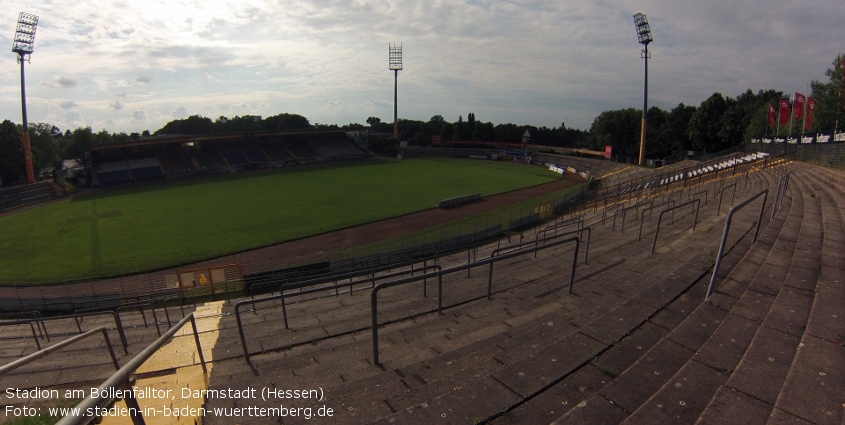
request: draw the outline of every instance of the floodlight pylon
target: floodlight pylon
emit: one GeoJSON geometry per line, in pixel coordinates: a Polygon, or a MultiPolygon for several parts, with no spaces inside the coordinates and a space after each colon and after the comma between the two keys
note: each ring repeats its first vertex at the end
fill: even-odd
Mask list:
{"type": "Polygon", "coordinates": [[[34,49],[34,38],[37,27],[38,20],[38,16],[29,13],[21,12],[18,19],[15,36],[14,35],[12,51],[18,54],[18,63],[20,64],[21,76],[21,93],[22,109],[23,131],[22,140],[25,156],[27,183],[34,183],[35,181],[28,126],[26,103],[25,82],[25,68],[24,64],[28,61],[34,49]]]}
{"type": "Polygon", "coordinates": [[[648,60],[650,56],[648,49],[648,44],[653,40],[648,20],[646,15],[642,13],[638,13],[633,16],[638,38],[638,42],[644,46],[641,56],[644,60],[644,85],[643,108],[639,157],[638,163],[641,167],[645,162],[645,146],[647,119],[648,97],[648,60]]]}
{"type": "Polygon", "coordinates": [[[389,69],[394,71],[394,137],[398,140],[399,136],[398,129],[398,71],[403,70],[402,55],[402,44],[390,43],[389,46],[389,69]]]}

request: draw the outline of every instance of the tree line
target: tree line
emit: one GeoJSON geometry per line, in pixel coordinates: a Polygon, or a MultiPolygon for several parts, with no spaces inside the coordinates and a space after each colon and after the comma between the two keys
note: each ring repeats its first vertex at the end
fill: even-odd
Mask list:
{"type": "MultiPolygon", "coordinates": [[[[646,152],[646,158],[663,158],[685,151],[716,152],[768,135],[786,135],[791,126],[769,127],[769,105],[776,107],[785,93],[771,89],[754,92],[749,89],[735,97],[715,93],[697,106],[680,104],[668,111],[655,106],[648,110],[646,152]]],[[[140,133],[110,133],[104,129],[96,133],[89,126],[63,131],[50,123],[36,123],[29,126],[34,169],[38,171],[59,166],[61,159],[82,158],[92,145],[123,143],[143,137],[170,134],[195,135],[223,133],[314,129],[369,130],[384,137],[371,136],[371,149],[392,156],[398,151],[398,141],[393,139],[393,122],[383,122],[377,117],[368,117],[365,124],[351,123],[343,125],[311,123],[303,115],[282,113],[264,118],[257,115],[211,118],[198,115],[173,120],[153,132],[146,130],[140,133]]],[[[427,121],[404,119],[399,121],[399,139],[420,146],[430,145],[433,136],[440,136],[441,140],[454,142],[485,141],[519,143],[527,129],[532,136],[532,142],[539,145],[574,147],[588,147],[602,152],[607,144],[612,146],[614,154],[638,157],[641,120],[641,110],[628,108],[603,112],[594,119],[589,131],[568,128],[563,122],[559,127],[539,127],[509,123],[497,124],[478,120],[473,111],[451,123],[441,115],[434,115],[427,121]]],[[[842,57],[838,55],[826,73],[828,81],[812,81],[810,94],[817,102],[812,131],[827,131],[838,128],[845,119],[845,70],[842,57]]],[[[20,125],[5,119],[0,125],[0,177],[4,186],[23,181],[25,167],[20,125]]]]}

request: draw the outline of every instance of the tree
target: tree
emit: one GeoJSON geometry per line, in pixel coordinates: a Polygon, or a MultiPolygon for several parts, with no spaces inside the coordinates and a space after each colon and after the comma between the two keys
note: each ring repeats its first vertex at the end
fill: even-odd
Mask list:
{"type": "Polygon", "coordinates": [[[0,125],[0,179],[4,186],[18,182],[20,178],[25,172],[25,162],[22,141],[22,133],[17,125],[8,120],[4,120],[0,125]]]}
{"type": "Polygon", "coordinates": [[[302,115],[296,114],[281,113],[281,114],[276,115],[265,118],[263,128],[269,131],[287,130],[308,129],[312,127],[308,119],[302,115]]]}
{"type": "Polygon", "coordinates": [[[758,138],[773,135],[775,130],[768,127],[769,105],[777,107],[779,99],[783,98],[783,92],[772,90],[759,90],[756,96],[756,107],[750,114],[750,120],[748,125],[745,130],[744,137],[744,141],[749,141],[754,138],[758,138]]]}
{"type": "Polygon", "coordinates": [[[43,169],[56,165],[60,159],[60,139],[63,133],[56,126],[46,123],[37,123],[30,126],[30,138],[33,161],[33,167],[36,173],[43,169]]]}
{"type": "Polygon", "coordinates": [[[94,140],[94,135],[91,127],[80,128],[73,131],[62,155],[63,158],[68,159],[75,158],[80,159],[84,157],[85,152],[88,152],[94,140]]]}
{"type": "Polygon", "coordinates": [[[440,115],[435,115],[430,118],[429,123],[426,123],[425,130],[425,136],[430,137],[434,135],[442,134],[446,123],[445,119],[440,115]]]}
{"type": "Polygon", "coordinates": [[[187,118],[174,120],[167,123],[160,129],[155,131],[154,134],[156,135],[171,134],[169,135],[182,134],[195,135],[210,134],[213,132],[214,122],[209,118],[198,115],[192,115],[187,118]]]}
{"type": "Polygon", "coordinates": [[[716,152],[722,150],[722,143],[720,139],[720,119],[727,109],[725,100],[721,93],[715,93],[704,101],[691,117],[689,125],[688,132],[692,147],[696,150],[708,152],[716,152]]]}
{"type": "Polygon", "coordinates": [[[814,79],[811,84],[812,90],[812,98],[817,102],[817,106],[814,112],[814,124],[811,130],[827,130],[842,127],[845,116],[845,69],[843,63],[845,60],[841,54],[832,61],[833,68],[828,68],[825,74],[830,80],[827,82],[822,82],[814,79]]]}
{"type": "Polygon", "coordinates": [[[614,154],[623,155],[638,159],[640,134],[642,119],[642,111],[632,108],[620,110],[605,111],[595,118],[590,130],[589,141],[592,149],[604,151],[606,145],[612,146],[614,154]]]}
{"type": "Polygon", "coordinates": [[[372,127],[378,126],[377,125],[382,122],[381,121],[380,118],[372,116],[371,116],[367,118],[366,122],[372,127]]]}
{"type": "Polygon", "coordinates": [[[696,110],[695,106],[689,106],[681,103],[671,110],[666,118],[666,122],[661,130],[670,147],[671,154],[688,151],[692,148],[691,141],[688,132],[689,123],[696,110]]]}

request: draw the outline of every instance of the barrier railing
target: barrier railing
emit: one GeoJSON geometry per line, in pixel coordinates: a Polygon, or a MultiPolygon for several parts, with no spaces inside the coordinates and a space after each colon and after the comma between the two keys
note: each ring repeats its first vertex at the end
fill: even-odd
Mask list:
{"type": "Polygon", "coordinates": [[[759,232],[767,199],[768,189],[764,189],[738,205],[731,208],[727,216],[719,250],[717,255],[716,260],[705,298],[705,302],[711,296],[714,289],[719,269],[724,252],[727,239],[731,226],[733,214],[740,210],[761,196],[763,196],[763,201],[761,205],[758,219],[756,223],[756,227],[752,244],[756,242],[759,232]]]}
{"type": "Polygon", "coordinates": [[[675,206],[661,212],[658,219],[657,226],[655,230],[655,234],[652,246],[651,253],[654,253],[659,234],[660,226],[663,214],[678,209],[682,208],[689,205],[695,204],[695,213],[693,225],[692,229],[694,232],[696,225],[700,207],[700,199],[694,199],[694,200],[675,206]]]}
{"type": "Polygon", "coordinates": [[[788,187],[790,175],[788,171],[779,181],[775,199],[774,200],[771,216],[772,220],[782,204],[786,191],[788,187]]]}
{"type": "Polygon", "coordinates": [[[102,326],[60,342],[0,367],[0,377],[9,372],[32,362],[46,356],[67,346],[89,337],[98,333],[102,333],[108,350],[116,370],[120,368],[119,364],[107,332],[106,328],[102,326]]]}
{"type": "MultiPolygon", "coordinates": [[[[202,350],[194,313],[190,313],[168,330],[160,337],[113,374],[102,384],[96,390],[97,397],[88,397],[76,406],[76,410],[82,414],[78,416],[66,416],[57,422],[57,425],[79,425],[93,422],[98,418],[95,407],[100,407],[112,401],[108,394],[115,392],[109,390],[131,388],[129,378],[147,360],[154,354],[188,322],[192,324],[194,337],[199,359],[204,373],[208,373],[202,350]]],[[[121,391],[128,408],[128,412],[134,424],[145,424],[142,412],[133,391],[121,391]]]]}
{"type": "Polygon", "coordinates": [[[733,204],[736,192],[737,184],[736,182],[735,182],[731,184],[722,188],[720,192],[720,197],[719,204],[717,210],[717,215],[720,215],[720,211],[725,191],[730,188],[733,188],[731,199],[731,207],[733,204]]]}
{"type": "Polygon", "coordinates": [[[376,285],[371,292],[371,311],[373,343],[373,351],[374,365],[380,364],[378,353],[378,293],[383,289],[407,284],[428,278],[438,278],[438,313],[442,313],[442,276],[472,268],[490,265],[488,285],[488,299],[490,298],[493,269],[493,263],[522,255],[568,243],[575,242],[575,249],[573,254],[572,267],[569,282],[569,293],[571,293],[574,282],[575,271],[577,264],[577,257],[579,245],[579,238],[574,237],[565,240],[555,241],[546,245],[538,246],[533,242],[523,243],[528,247],[524,250],[511,252],[498,256],[485,259],[474,262],[453,267],[425,275],[406,278],[376,285]]]}
{"type": "MultiPolygon", "coordinates": [[[[635,219],[639,210],[639,208],[645,206],[646,204],[653,205],[655,199],[651,199],[643,200],[634,204],[634,205],[627,207],[622,210],[621,227],[620,233],[624,233],[625,222],[626,216],[627,211],[632,209],[636,210],[635,215],[635,219]]],[[[616,217],[614,214],[614,218],[612,230],[615,231],[616,217]]]]}
{"type": "Polygon", "coordinates": [[[649,222],[651,218],[651,210],[668,205],[670,205],[674,208],[675,202],[674,200],[671,200],[655,205],[642,211],[640,217],[640,223],[637,241],[641,241],[642,231],[645,219],[644,218],[647,211],[649,212],[649,222]]]}
{"type": "MultiPolygon", "coordinates": [[[[541,240],[535,238],[535,247],[541,241],[550,241],[562,237],[569,235],[575,234],[579,234],[579,237],[583,238],[583,232],[586,231],[587,235],[585,249],[585,253],[584,264],[588,264],[589,251],[590,247],[591,235],[591,226],[583,226],[576,230],[570,231],[563,233],[559,234],[555,234],[551,236],[545,237],[541,240]]],[[[496,251],[501,251],[514,248],[520,245],[515,245],[502,248],[497,248],[496,251]]],[[[534,251],[535,257],[537,259],[537,251],[534,251]]]]}
{"type": "MultiPolygon", "coordinates": [[[[249,363],[250,357],[244,328],[241,317],[241,308],[246,305],[251,305],[255,312],[255,305],[278,300],[282,300],[282,308],[285,326],[285,329],[289,329],[287,310],[285,302],[286,298],[301,296],[346,287],[365,282],[374,282],[383,279],[401,276],[407,274],[418,273],[422,272],[424,275],[426,270],[442,270],[441,266],[435,264],[412,270],[407,270],[386,275],[369,277],[352,282],[345,282],[327,286],[323,286],[303,291],[292,293],[284,293],[284,289],[297,289],[347,278],[351,276],[342,277],[338,276],[332,279],[324,278],[301,282],[290,286],[280,288],[281,293],[276,295],[242,301],[237,303],[234,308],[239,335],[245,359],[249,363]]],[[[423,288],[423,297],[427,296],[427,281],[424,281],[423,288]]],[[[350,277],[361,277],[357,274],[350,277]]]]}
{"type": "MultiPolygon", "coordinates": [[[[22,325],[29,325],[34,328],[32,322],[42,321],[46,333],[46,322],[51,321],[55,321],[68,319],[72,319],[76,320],[80,318],[101,315],[109,315],[113,317],[115,325],[121,339],[125,354],[128,354],[128,344],[120,317],[113,311],[105,311],[103,312],[97,312],[59,316],[39,318],[37,319],[26,319],[0,322],[0,327],[22,325]]],[[[37,337],[33,328],[33,336],[35,337],[36,343],[39,349],[41,348],[37,337]]]]}

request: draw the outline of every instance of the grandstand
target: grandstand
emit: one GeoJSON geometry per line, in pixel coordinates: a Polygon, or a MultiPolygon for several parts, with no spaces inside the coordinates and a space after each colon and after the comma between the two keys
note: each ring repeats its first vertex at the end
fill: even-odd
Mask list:
{"type": "MultiPolygon", "coordinates": [[[[159,350],[137,373],[134,386],[226,390],[265,389],[319,389],[322,399],[204,398],[204,408],[310,408],[315,417],[322,406],[333,409],[333,418],[294,416],[249,418],[250,423],[425,423],[767,423],[841,424],[844,419],[845,363],[843,296],[845,269],[838,256],[845,244],[845,172],[792,161],[790,157],[737,153],[694,164],[685,164],[599,190],[551,222],[533,224],[518,233],[468,248],[347,274],[324,275],[314,280],[278,278],[276,294],[189,305],[130,304],[118,317],[108,314],[49,319],[35,317],[2,324],[0,335],[6,339],[0,365],[36,352],[48,333],[54,340],[106,326],[121,366],[148,356],[145,346],[159,350]],[[124,329],[127,351],[120,350],[117,328],[124,329]],[[722,232],[729,214],[733,221],[725,244],[722,232]],[[720,246],[726,248],[719,270],[714,270],[720,246]],[[198,333],[191,332],[189,321],[195,315],[198,333]],[[714,273],[715,292],[705,300],[714,273]]],[[[3,375],[7,386],[27,389],[90,388],[118,375],[97,333],[84,341],[3,375]]],[[[5,405],[48,405],[49,396],[30,401],[2,399],[5,405]]],[[[202,423],[232,423],[232,418],[207,413],[202,423]]]]}
{"type": "Polygon", "coordinates": [[[156,136],[143,138],[127,143],[91,146],[92,168],[92,183],[96,186],[105,186],[158,178],[184,177],[201,173],[227,172],[334,160],[367,158],[366,146],[360,146],[343,131],[318,131],[240,133],[236,134],[219,134],[204,136],[156,136]]]}
{"type": "Polygon", "coordinates": [[[61,190],[54,186],[54,184],[49,182],[40,182],[36,184],[15,186],[0,189],[0,211],[16,208],[22,206],[45,201],[56,198],[61,195],[61,190]]]}

